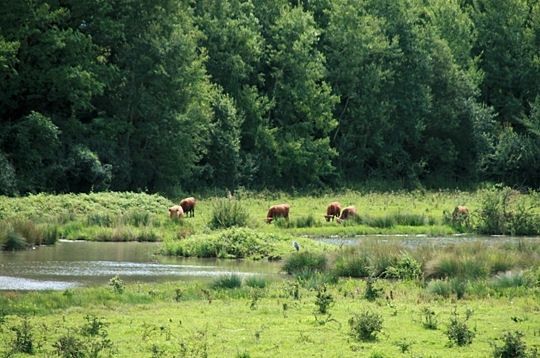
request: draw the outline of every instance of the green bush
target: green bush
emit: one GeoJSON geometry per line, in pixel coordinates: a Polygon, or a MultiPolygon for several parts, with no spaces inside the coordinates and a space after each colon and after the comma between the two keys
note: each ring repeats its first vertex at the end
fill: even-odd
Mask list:
{"type": "Polygon", "coordinates": [[[32,328],[28,319],[25,317],[19,326],[14,326],[10,328],[15,334],[15,338],[12,342],[11,349],[13,353],[22,353],[33,354],[35,346],[34,347],[32,328]]]}
{"type": "Polygon", "coordinates": [[[211,287],[214,289],[229,289],[240,288],[242,285],[242,280],[240,276],[236,274],[231,274],[227,275],[223,275],[218,277],[211,283],[211,287]]]}
{"type": "Polygon", "coordinates": [[[394,266],[391,266],[387,268],[384,274],[385,277],[390,278],[410,280],[414,280],[419,278],[422,274],[421,266],[419,262],[411,256],[408,253],[404,252],[401,257],[394,266]]]}
{"type": "Polygon", "coordinates": [[[463,346],[471,344],[475,335],[474,331],[470,330],[466,322],[468,321],[468,316],[464,319],[460,319],[455,310],[451,316],[449,325],[446,333],[448,337],[451,344],[455,344],[459,346],[463,346]]]}
{"type": "Polygon", "coordinates": [[[296,275],[302,273],[323,272],[327,267],[327,260],[324,254],[313,253],[304,251],[292,254],[286,260],[283,266],[283,270],[289,274],[296,275]]]}
{"type": "Polygon", "coordinates": [[[348,322],[351,329],[351,335],[356,339],[360,341],[373,341],[377,339],[377,335],[381,332],[382,328],[383,320],[381,315],[377,313],[369,311],[365,311],[360,314],[356,314],[350,318],[348,322]]]}
{"type": "Polygon", "coordinates": [[[247,226],[249,216],[247,211],[238,200],[220,199],[215,202],[213,206],[212,216],[209,225],[213,229],[236,227],[242,227],[247,226]]]}
{"type": "Polygon", "coordinates": [[[372,278],[368,278],[366,282],[366,288],[364,294],[364,298],[368,300],[369,301],[373,301],[382,296],[383,292],[382,288],[377,286],[376,283],[377,283],[377,279],[372,278]]]}
{"type": "Polygon", "coordinates": [[[522,338],[524,334],[519,331],[513,332],[507,332],[502,335],[503,345],[499,346],[493,344],[493,358],[524,358],[533,357],[537,354],[528,354],[528,350],[526,345],[522,338]]]}

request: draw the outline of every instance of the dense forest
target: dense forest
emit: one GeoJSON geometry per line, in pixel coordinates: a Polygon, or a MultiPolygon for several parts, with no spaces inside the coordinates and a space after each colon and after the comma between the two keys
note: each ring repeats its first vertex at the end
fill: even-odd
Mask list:
{"type": "Polygon", "coordinates": [[[14,195],[35,192],[82,192],[106,190],[144,190],[168,193],[209,188],[310,188],[359,183],[367,180],[398,181],[406,185],[442,186],[491,180],[521,187],[540,187],[540,2],[536,0],[177,0],[7,0],[0,4],[0,194],[14,195]]]}

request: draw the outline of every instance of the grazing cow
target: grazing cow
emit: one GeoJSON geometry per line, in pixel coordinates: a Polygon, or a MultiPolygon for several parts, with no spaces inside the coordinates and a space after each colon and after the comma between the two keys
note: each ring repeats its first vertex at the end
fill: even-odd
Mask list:
{"type": "Polygon", "coordinates": [[[169,215],[171,219],[178,219],[184,216],[184,211],[182,207],[178,205],[174,205],[168,209],[169,211],[169,215]]]}
{"type": "Polygon", "coordinates": [[[331,219],[333,221],[335,217],[340,217],[341,211],[341,204],[338,202],[333,202],[328,205],[326,212],[325,218],[328,223],[331,219]]]}
{"type": "Polygon", "coordinates": [[[269,208],[267,215],[266,221],[267,223],[271,223],[274,218],[278,217],[282,217],[288,220],[289,214],[290,205],[288,204],[281,204],[277,205],[274,205],[269,208]]]}
{"type": "Polygon", "coordinates": [[[194,216],[196,201],[194,197],[187,197],[189,198],[182,199],[179,204],[182,208],[187,217],[188,216],[194,217],[194,216]]]}
{"type": "Polygon", "coordinates": [[[460,219],[467,219],[469,215],[469,209],[465,206],[456,206],[452,214],[452,220],[455,221],[459,220],[460,219]]]}
{"type": "Polygon", "coordinates": [[[336,220],[340,223],[345,220],[351,219],[357,215],[357,209],[353,206],[349,206],[342,209],[340,217],[336,220]]]}

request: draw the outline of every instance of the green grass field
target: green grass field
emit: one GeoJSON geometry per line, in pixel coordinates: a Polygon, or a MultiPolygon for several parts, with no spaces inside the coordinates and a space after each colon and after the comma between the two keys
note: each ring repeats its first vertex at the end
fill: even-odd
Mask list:
{"type": "Polygon", "coordinates": [[[17,330],[26,332],[33,345],[36,356],[55,356],[60,338],[71,337],[73,347],[82,350],[91,345],[102,348],[101,353],[110,353],[116,357],[270,357],[286,356],[345,357],[492,357],[493,344],[502,345],[501,338],[505,332],[521,331],[527,349],[540,348],[540,287],[527,290],[511,288],[480,296],[471,295],[461,300],[436,296],[415,282],[388,281],[376,283],[382,291],[379,298],[369,302],[364,296],[366,285],[364,281],[346,279],[326,287],[332,301],[326,314],[317,313],[319,308],[316,303],[317,289],[296,285],[294,280],[275,281],[262,288],[243,287],[232,289],[213,289],[209,283],[174,282],[157,285],[128,285],[123,293],[116,293],[108,287],[79,289],[64,292],[28,293],[1,293],[3,316],[0,325],[0,350],[6,355],[17,344],[17,330]],[[380,314],[382,321],[382,330],[374,341],[362,341],[353,337],[349,321],[352,317],[367,310],[380,314]],[[451,345],[447,333],[451,315],[454,310],[474,335],[471,344],[463,346],[451,345]],[[433,311],[432,319],[433,329],[425,328],[426,309],[433,311]],[[95,336],[88,334],[90,319],[86,316],[94,317],[95,336]],[[27,318],[29,326],[22,330],[23,317],[27,318]],[[103,345],[103,339],[110,340],[110,345],[103,345]],[[471,317],[465,321],[467,313],[471,317]]]}

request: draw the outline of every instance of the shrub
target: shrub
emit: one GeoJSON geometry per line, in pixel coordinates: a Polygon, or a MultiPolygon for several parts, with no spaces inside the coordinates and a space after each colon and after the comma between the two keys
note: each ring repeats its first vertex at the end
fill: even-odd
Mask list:
{"type": "Polygon", "coordinates": [[[68,333],[60,337],[53,345],[55,349],[57,355],[64,358],[84,358],[86,357],[84,344],[81,339],[74,335],[68,333]]]}
{"type": "Polygon", "coordinates": [[[327,260],[325,255],[321,254],[313,253],[305,251],[305,252],[294,253],[287,258],[283,267],[283,270],[289,274],[310,273],[316,272],[320,272],[325,270],[327,266],[327,260]]]}
{"type": "Polygon", "coordinates": [[[317,288],[316,298],[315,303],[317,307],[317,312],[321,314],[327,314],[330,307],[334,302],[333,296],[327,291],[327,287],[324,283],[317,288]]]}
{"type": "Polygon", "coordinates": [[[227,275],[224,275],[217,278],[212,282],[211,287],[214,289],[231,289],[240,288],[242,284],[242,280],[240,276],[236,274],[231,274],[227,275]]]}
{"type": "Polygon", "coordinates": [[[373,341],[377,339],[377,335],[381,332],[382,328],[383,320],[381,315],[377,313],[369,311],[365,311],[360,314],[356,314],[348,320],[351,331],[351,335],[356,339],[362,341],[373,341]]]}
{"type": "Polygon", "coordinates": [[[118,294],[122,294],[124,292],[125,288],[124,282],[116,275],[110,279],[109,284],[114,292],[118,294]]]}
{"type": "Polygon", "coordinates": [[[451,345],[454,344],[461,346],[467,345],[471,344],[475,335],[473,331],[469,329],[467,323],[468,317],[462,320],[458,316],[456,311],[454,310],[451,316],[449,325],[446,333],[449,339],[451,345]]]}
{"type": "Polygon", "coordinates": [[[436,330],[438,325],[438,322],[436,314],[434,311],[426,307],[425,306],[422,310],[422,317],[421,321],[424,328],[432,330],[436,330]]]}
{"type": "Polygon", "coordinates": [[[220,199],[214,203],[213,207],[212,216],[209,225],[212,229],[229,228],[234,226],[239,227],[247,226],[248,218],[249,216],[247,211],[238,200],[220,199]]]}
{"type": "Polygon", "coordinates": [[[421,276],[422,272],[420,263],[415,259],[407,253],[405,252],[397,262],[394,266],[391,266],[387,268],[384,274],[385,277],[392,278],[409,280],[413,280],[417,279],[421,276]]]}
{"type": "MultiPolygon", "coordinates": [[[[526,344],[522,339],[523,333],[516,331],[514,332],[508,332],[504,333],[502,338],[503,342],[503,346],[498,346],[493,343],[493,358],[525,358],[529,357],[526,344]]],[[[530,356],[533,357],[532,353],[530,356]]]]}
{"type": "Polygon", "coordinates": [[[15,326],[10,329],[15,332],[15,338],[12,344],[12,352],[17,353],[21,353],[34,354],[34,347],[32,329],[29,320],[25,317],[19,326],[15,326]]]}
{"type": "Polygon", "coordinates": [[[364,298],[365,298],[369,301],[373,301],[382,296],[383,292],[383,289],[379,287],[376,287],[375,283],[376,285],[377,280],[373,278],[369,278],[366,282],[366,288],[364,294],[364,298]]]}

